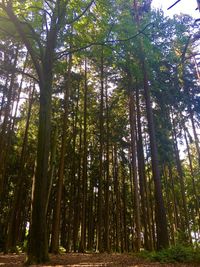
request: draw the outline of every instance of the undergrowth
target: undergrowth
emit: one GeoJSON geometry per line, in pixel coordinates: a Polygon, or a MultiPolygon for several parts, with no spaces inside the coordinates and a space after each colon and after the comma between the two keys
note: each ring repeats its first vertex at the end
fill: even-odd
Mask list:
{"type": "Polygon", "coordinates": [[[159,250],[161,251],[151,251],[153,252],[144,251],[140,252],[140,256],[143,258],[148,259],[152,261],[155,261],[163,263],[200,263],[200,249],[195,249],[189,246],[184,246],[180,244],[177,245],[173,246],[170,247],[170,248],[159,250]]]}

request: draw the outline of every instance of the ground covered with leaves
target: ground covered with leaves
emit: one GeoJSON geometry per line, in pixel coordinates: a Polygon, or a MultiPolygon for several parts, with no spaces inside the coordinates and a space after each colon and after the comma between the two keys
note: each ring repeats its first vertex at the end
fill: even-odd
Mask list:
{"type": "MultiPolygon", "coordinates": [[[[200,264],[194,264],[166,263],[151,262],[147,260],[131,255],[127,254],[105,254],[89,253],[85,254],[75,253],[69,253],[71,254],[50,255],[50,263],[43,265],[39,265],[41,266],[52,267],[50,266],[65,267],[87,267],[91,266],[96,267],[127,267],[125,266],[132,267],[170,267],[194,267],[200,266],[200,264]]],[[[15,267],[23,266],[25,259],[25,254],[8,254],[6,255],[0,254],[0,266],[17,266],[15,267]]],[[[32,265],[33,267],[37,265],[32,265]]]]}

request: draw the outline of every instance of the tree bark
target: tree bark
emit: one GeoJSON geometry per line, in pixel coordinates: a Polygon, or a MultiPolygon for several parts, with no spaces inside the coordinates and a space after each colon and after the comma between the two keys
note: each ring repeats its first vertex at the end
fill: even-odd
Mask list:
{"type": "Polygon", "coordinates": [[[87,102],[88,94],[87,75],[87,61],[85,58],[85,72],[84,91],[84,120],[83,139],[83,164],[82,183],[82,207],[81,226],[81,238],[79,250],[81,252],[85,252],[86,244],[86,214],[87,194],[87,160],[88,154],[87,149],[88,144],[87,139],[87,102]]]}
{"type": "MultiPolygon", "coordinates": [[[[144,52],[142,40],[140,38],[140,63],[142,68],[143,76],[144,95],[145,97],[148,126],[150,141],[151,154],[152,166],[152,170],[155,187],[155,201],[156,205],[155,210],[156,228],[157,236],[157,249],[159,249],[170,246],[169,245],[168,233],[167,222],[166,212],[165,210],[162,192],[161,178],[160,176],[158,156],[157,146],[156,142],[155,129],[151,99],[149,86],[148,82],[147,69],[144,52]]],[[[139,18],[137,0],[134,0],[135,20],[139,30],[140,22],[139,18]]]]}
{"type": "Polygon", "coordinates": [[[103,202],[102,193],[102,189],[103,169],[103,126],[104,122],[103,113],[104,89],[104,63],[103,46],[102,48],[101,54],[100,77],[101,90],[100,93],[100,115],[99,119],[100,125],[100,135],[99,146],[100,144],[99,153],[99,168],[98,187],[98,206],[97,225],[97,251],[103,252],[102,251],[103,248],[102,239],[103,226],[102,221],[102,200],[103,202]]]}
{"type": "Polygon", "coordinates": [[[137,166],[136,141],[136,117],[135,104],[134,93],[132,92],[133,88],[130,88],[129,103],[129,110],[131,138],[131,147],[132,161],[131,159],[132,165],[133,180],[134,188],[134,202],[135,212],[136,240],[136,245],[135,247],[136,251],[139,251],[141,246],[141,228],[140,211],[140,207],[139,203],[140,203],[139,195],[138,178],[137,170],[137,166]]]}
{"type": "Polygon", "coordinates": [[[11,209],[11,212],[8,225],[7,238],[6,243],[5,252],[14,251],[16,251],[16,246],[19,239],[19,233],[20,225],[22,221],[22,208],[24,192],[26,187],[24,173],[23,175],[25,162],[27,152],[28,132],[29,128],[31,113],[32,105],[34,100],[35,84],[29,98],[29,105],[28,109],[27,118],[24,135],[20,159],[20,163],[18,173],[18,179],[14,195],[13,205],[11,209]]]}
{"type": "Polygon", "coordinates": [[[72,55],[70,54],[68,65],[67,76],[65,86],[64,107],[64,111],[62,123],[62,137],[61,145],[60,158],[58,176],[56,195],[56,201],[53,216],[52,238],[51,243],[51,252],[57,254],[59,251],[59,244],[60,224],[61,204],[64,176],[64,168],[66,148],[67,131],[67,127],[69,98],[71,82],[71,77],[72,59],[72,55]]]}

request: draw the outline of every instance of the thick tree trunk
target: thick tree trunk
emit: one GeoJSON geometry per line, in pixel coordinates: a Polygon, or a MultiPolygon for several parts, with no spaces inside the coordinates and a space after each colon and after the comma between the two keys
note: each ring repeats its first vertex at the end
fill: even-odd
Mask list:
{"type": "Polygon", "coordinates": [[[47,235],[46,216],[47,189],[48,183],[48,165],[50,145],[51,119],[51,102],[52,80],[52,74],[45,74],[45,83],[40,87],[41,91],[40,98],[39,123],[38,139],[37,156],[37,162],[36,171],[33,184],[32,212],[30,227],[28,247],[28,256],[27,263],[41,263],[49,261],[47,235]]]}

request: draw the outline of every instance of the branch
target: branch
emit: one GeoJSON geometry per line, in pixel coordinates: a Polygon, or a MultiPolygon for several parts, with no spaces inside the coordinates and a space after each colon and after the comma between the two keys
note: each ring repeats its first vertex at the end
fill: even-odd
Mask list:
{"type": "Polygon", "coordinates": [[[56,58],[60,58],[64,55],[69,55],[69,54],[78,52],[86,49],[93,46],[98,45],[105,45],[105,46],[109,44],[115,44],[123,42],[126,42],[131,40],[142,34],[144,34],[144,32],[150,25],[154,25],[153,23],[149,23],[141,30],[140,30],[134,35],[128,38],[122,39],[109,40],[102,42],[94,42],[87,44],[84,46],[77,48],[75,48],[71,50],[67,50],[57,53],[58,57],[56,58]]]}
{"type": "Polygon", "coordinates": [[[94,2],[94,0],[92,0],[80,15],[76,16],[75,18],[70,21],[69,21],[65,24],[71,24],[75,22],[81,18],[87,11],[92,5],[94,2]]]}
{"type": "Polygon", "coordinates": [[[188,38],[182,53],[181,58],[181,59],[182,64],[184,62],[186,53],[190,42],[192,36],[190,35],[188,38]]]}
{"type": "Polygon", "coordinates": [[[36,77],[31,74],[28,73],[23,70],[21,70],[17,68],[13,67],[9,65],[10,66],[6,65],[0,65],[0,70],[14,71],[15,72],[26,76],[32,79],[38,83],[39,83],[39,81],[36,77]]]}
{"type": "Polygon", "coordinates": [[[33,40],[35,40],[38,45],[40,53],[41,59],[43,59],[44,53],[43,54],[43,49],[40,41],[39,36],[35,31],[35,29],[29,24],[27,19],[23,16],[24,22],[20,22],[23,24],[27,26],[31,32],[31,35],[30,35],[33,40]]]}
{"type": "Polygon", "coordinates": [[[10,4],[6,6],[5,7],[4,1],[2,5],[1,3],[0,6],[6,13],[16,28],[16,29],[25,45],[31,57],[37,73],[40,81],[41,82],[43,83],[44,82],[42,72],[42,70],[37,58],[37,57],[33,48],[22,27],[21,22],[18,18],[14,13],[12,9],[11,8],[10,4]]]}
{"type": "Polygon", "coordinates": [[[175,3],[168,8],[166,9],[168,10],[175,6],[177,3],[181,1],[182,0],[177,0],[175,3]]]}

